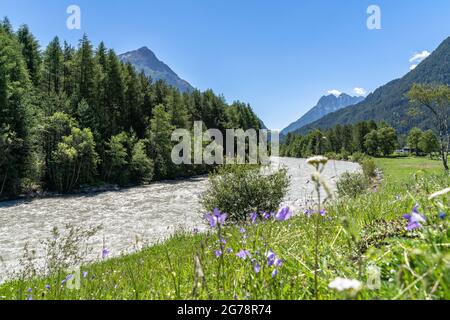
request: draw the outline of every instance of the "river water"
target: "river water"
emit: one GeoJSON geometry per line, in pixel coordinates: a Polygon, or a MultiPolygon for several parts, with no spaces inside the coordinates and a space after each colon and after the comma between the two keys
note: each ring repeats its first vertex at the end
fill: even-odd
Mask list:
{"type": "MultiPolygon", "coordinates": [[[[200,177],[181,181],[159,182],[140,187],[100,193],[0,202],[0,282],[11,272],[17,270],[17,265],[26,243],[32,248],[38,247],[39,242],[50,237],[53,226],[63,230],[67,224],[85,227],[101,226],[103,228],[89,241],[89,246],[92,250],[90,261],[101,258],[102,247],[107,247],[112,257],[137,250],[147,245],[161,241],[179,230],[205,230],[206,226],[202,218],[203,214],[199,200],[207,185],[207,177],[200,177]]],[[[286,167],[291,178],[291,185],[283,204],[297,210],[303,210],[313,194],[313,187],[309,181],[312,171],[304,159],[282,158],[273,158],[273,165],[286,167]]],[[[346,171],[352,172],[360,169],[358,164],[331,160],[323,174],[334,188],[337,177],[346,171]]]]}

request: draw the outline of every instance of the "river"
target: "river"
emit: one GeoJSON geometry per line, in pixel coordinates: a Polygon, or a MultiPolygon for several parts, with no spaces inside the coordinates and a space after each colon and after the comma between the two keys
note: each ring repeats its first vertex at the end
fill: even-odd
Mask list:
{"type": "MultiPolygon", "coordinates": [[[[48,239],[54,226],[62,230],[68,224],[85,227],[102,226],[101,230],[91,240],[89,244],[92,250],[90,260],[101,258],[102,247],[107,246],[112,257],[138,250],[144,246],[161,241],[178,230],[205,230],[206,227],[202,218],[203,214],[199,201],[202,193],[207,188],[207,177],[200,177],[178,181],[167,181],[154,183],[145,186],[99,193],[0,202],[0,282],[11,272],[17,270],[17,265],[26,243],[32,248],[36,248],[41,240],[48,239]]],[[[305,209],[305,203],[311,199],[313,187],[309,181],[312,171],[304,159],[282,158],[273,158],[273,165],[286,167],[291,178],[291,185],[283,204],[298,211],[305,209]]],[[[331,160],[323,174],[334,188],[337,177],[346,171],[354,171],[359,169],[359,164],[331,160]]]]}

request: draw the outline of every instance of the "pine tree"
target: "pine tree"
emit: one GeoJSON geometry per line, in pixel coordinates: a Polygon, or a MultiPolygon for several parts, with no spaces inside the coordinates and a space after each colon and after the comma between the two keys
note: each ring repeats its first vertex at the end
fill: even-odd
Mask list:
{"type": "Polygon", "coordinates": [[[63,84],[62,87],[65,94],[70,97],[74,92],[74,65],[75,49],[65,41],[63,47],[63,65],[62,80],[63,84]]]}
{"type": "Polygon", "coordinates": [[[13,28],[8,17],[5,16],[1,22],[0,23],[0,29],[2,29],[7,35],[12,36],[14,32],[13,28]]]}
{"type": "Polygon", "coordinates": [[[170,114],[165,109],[164,105],[159,105],[155,107],[148,134],[150,144],[149,147],[149,153],[154,160],[155,164],[155,176],[159,179],[166,177],[174,177],[173,165],[171,158],[172,145],[171,134],[175,128],[172,124],[172,120],[170,114]]]}
{"type": "Polygon", "coordinates": [[[143,103],[143,99],[144,99],[138,78],[133,66],[131,64],[127,64],[124,68],[125,80],[125,98],[124,107],[121,111],[122,116],[121,121],[124,125],[125,130],[134,132],[139,131],[140,135],[145,129],[146,125],[143,121],[143,114],[141,110],[143,103]]]}
{"type": "Polygon", "coordinates": [[[29,165],[28,161],[31,153],[30,140],[31,115],[30,111],[28,94],[31,89],[25,63],[22,56],[20,44],[7,32],[2,28],[0,30],[0,198],[5,191],[9,194],[14,194],[20,191],[21,180],[25,177],[29,165]]]}
{"type": "Polygon", "coordinates": [[[193,125],[188,123],[189,119],[187,106],[185,105],[184,100],[181,94],[176,90],[172,90],[172,94],[166,97],[165,104],[171,116],[172,124],[177,128],[189,128],[193,125]]]}
{"type": "Polygon", "coordinates": [[[92,45],[85,34],[81,40],[80,39],[79,49],[76,55],[76,89],[78,102],[84,99],[90,105],[95,105],[95,65],[92,45]]]}
{"type": "Polygon", "coordinates": [[[366,152],[365,146],[364,144],[365,140],[365,136],[371,131],[368,126],[367,122],[363,121],[358,123],[354,126],[353,133],[353,144],[355,148],[356,151],[362,152],[366,152]]]}
{"type": "Polygon", "coordinates": [[[55,37],[49,44],[46,49],[44,53],[43,64],[43,70],[42,79],[41,83],[44,91],[49,95],[53,93],[60,94],[62,90],[63,63],[63,53],[60,44],[59,38],[55,37]]]}
{"type": "Polygon", "coordinates": [[[123,131],[124,125],[120,121],[122,117],[121,113],[124,109],[125,89],[121,65],[113,50],[109,50],[107,57],[106,88],[106,101],[105,107],[109,117],[108,129],[108,135],[111,136],[119,133],[123,131]]]}
{"type": "Polygon", "coordinates": [[[27,25],[21,26],[17,32],[17,36],[18,40],[22,46],[22,52],[32,83],[37,87],[39,83],[40,71],[41,59],[39,51],[39,45],[37,41],[30,31],[27,25]]]}

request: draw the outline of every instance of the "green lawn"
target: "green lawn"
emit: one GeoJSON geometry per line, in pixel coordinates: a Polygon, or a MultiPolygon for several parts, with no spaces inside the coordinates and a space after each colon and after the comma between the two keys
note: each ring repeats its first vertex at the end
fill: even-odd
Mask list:
{"type": "Polygon", "coordinates": [[[437,160],[432,160],[426,157],[400,157],[398,158],[376,158],[375,161],[377,166],[382,170],[384,175],[388,181],[404,183],[410,180],[414,174],[418,172],[422,172],[426,174],[440,174],[444,172],[442,162],[437,160]]]}
{"type": "MultiPolygon", "coordinates": [[[[450,231],[448,218],[443,220],[438,217],[439,212],[450,213],[448,208],[449,198],[444,196],[439,203],[428,199],[429,194],[449,186],[450,182],[448,175],[431,176],[432,172],[439,172],[439,162],[416,158],[398,159],[377,159],[377,164],[385,171],[385,186],[376,192],[370,190],[355,198],[344,198],[328,205],[326,217],[315,215],[310,218],[301,213],[285,222],[272,221],[242,226],[226,226],[222,233],[224,254],[216,258],[215,251],[221,248],[216,229],[207,234],[180,234],[162,244],[151,247],[138,253],[84,266],[79,271],[88,273],[81,280],[81,286],[76,290],[70,290],[62,280],[69,274],[63,270],[45,278],[35,277],[19,279],[0,286],[0,298],[11,299],[255,299],[315,299],[314,288],[314,273],[316,258],[319,264],[318,281],[318,295],[320,299],[450,299],[450,231]],[[428,218],[422,229],[406,232],[406,222],[402,215],[411,211],[415,204],[420,204],[419,211],[428,218]],[[351,291],[340,292],[329,288],[329,284],[337,277],[359,280],[364,285],[358,293],[351,291]],[[270,248],[283,262],[280,267],[269,266],[267,255],[270,248]],[[417,169],[430,173],[422,179],[408,180],[417,169]],[[248,250],[252,258],[242,259],[235,255],[242,249],[248,250]],[[395,179],[409,184],[397,184],[395,179]],[[375,278],[374,286],[369,286],[375,278]]],[[[33,275],[28,268],[24,276],[33,275]]]]}

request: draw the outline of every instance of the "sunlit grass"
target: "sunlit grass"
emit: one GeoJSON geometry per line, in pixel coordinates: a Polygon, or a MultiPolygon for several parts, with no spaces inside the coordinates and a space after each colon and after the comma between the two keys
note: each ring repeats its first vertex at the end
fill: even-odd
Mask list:
{"type": "MultiPolygon", "coordinates": [[[[314,219],[298,212],[295,217],[285,222],[272,221],[236,226],[230,225],[224,228],[222,235],[225,240],[223,259],[214,254],[220,248],[218,236],[214,230],[207,234],[178,234],[166,242],[146,249],[141,252],[81,267],[80,271],[87,273],[78,290],[70,290],[61,283],[68,274],[62,273],[45,278],[36,278],[7,283],[0,287],[0,296],[9,299],[142,299],[314,299],[314,219]],[[266,255],[270,248],[284,262],[278,269],[278,274],[273,276],[275,267],[268,265],[266,255]],[[252,259],[242,260],[235,255],[244,248],[252,254],[252,259]],[[256,262],[261,266],[260,272],[255,272],[256,262]]],[[[450,299],[450,235],[448,218],[441,220],[438,216],[441,211],[448,213],[448,196],[434,202],[428,201],[428,195],[450,185],[450,179],[444,175],[419,175],[413,178],[412,174],[425,166],[432,166],[432,172],[439,172],[439,168],[431,161],[421,165],[419,159],[411,158],[403,159],[378,159],[379,165],[385,172],[385,184],[377,192],[369,191],[353,199],[345,198],[327,205],[327,216],[320,220],[321,235],[318,286],[320,299],[450,299]],[[420,212],[426,216],[428,222],[422,229],[411,232],[406,231],[406,221],[402,218],[416,203],[420,205],[420,212]],[[337,277],[359,280],[365,285],[358,294],[349,292],[338,292],[328,287],[329,283],[337,277]],[[371,286],[374,268],[379,271],[379,286],[371,286]],[[402,184],[388,183],[393,178],[402,180],[402,184]]]]}
{"type": "Polygon", "coordinates": [[[375,161],[377,165],[383,172],[385,176],[388,180],[393,183],[405,183],[410,180],[412,175],[420,171],[429,174],[440,174],[444,173],[442,161],[438,160],[433,160],[427,157],[400,157],[398,158],[376,158],[375,161]]]}

